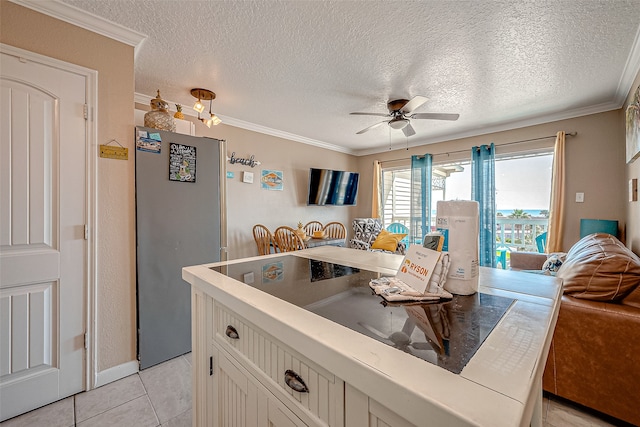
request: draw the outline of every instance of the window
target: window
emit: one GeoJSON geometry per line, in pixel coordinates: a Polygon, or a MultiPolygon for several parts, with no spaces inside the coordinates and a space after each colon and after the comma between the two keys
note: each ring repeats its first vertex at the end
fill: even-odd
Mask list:
{"type": "MultiPolygon", "coordinates": [[[[499,246],[506,246],[511,250],[525,250],[538,251],[535,238],[547,230],[551,185],[551,177],[553,157],[553,152],[502,155],[496,159],[495,171],[497,224],[496,237],[499,246]]],[[[408,227],[410,223],[410,167],[384,169],[382,170],[381,200],[383,205],[382,218],[385,227],[394,222],[402,223],[408,227]]],[[[435,221],[437,200],[469,200],[471,196],[471,166],[469,161],[450,163],[437,163],[437,155],[433,164],[432,187],[432,227],[435,221]]]]}
{"type": "Polygon", "coordinates": [[[401,169],[399,170],[383,170],[382,176],[383,182],[381,188],[383,194],[381,198],[383,206],[382,216],[384,228],[392,223],[397,222],[409,227],[410,221],[410,179],[411,173],[410,169],[401,169]]]}
{"type": "Polygon", "coordinates": [[[547,231],[549,212],[551,188],[553,153],[546,152],[541,154],[522,155],[496,159],[496,174],[495,178],[496,190],[496,211],[497,215],[496,228],[496,238],[499,247],[505,247],[511,250],[540,251],[536,239],[547,231]]]}

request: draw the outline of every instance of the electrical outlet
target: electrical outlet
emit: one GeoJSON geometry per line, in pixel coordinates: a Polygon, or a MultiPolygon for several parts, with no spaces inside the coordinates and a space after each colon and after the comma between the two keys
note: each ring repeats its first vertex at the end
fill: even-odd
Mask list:
{"type": "Polygon", "coordinates": [[[578,203],[583,203],[584,201],[584,193],[582,192],[577,192],[576,195],[575,201],[578,203]]]}

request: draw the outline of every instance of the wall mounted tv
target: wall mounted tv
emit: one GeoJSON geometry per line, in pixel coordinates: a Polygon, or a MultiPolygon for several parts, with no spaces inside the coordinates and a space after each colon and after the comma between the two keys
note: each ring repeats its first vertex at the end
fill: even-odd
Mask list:
{"type": "Polygon", "coordinates": [[[308,205],[346,205],[351,206],[356,205],[358,186],[359,174],[355,172],[351,172],[311,168],[309,178],[308,205]]]}

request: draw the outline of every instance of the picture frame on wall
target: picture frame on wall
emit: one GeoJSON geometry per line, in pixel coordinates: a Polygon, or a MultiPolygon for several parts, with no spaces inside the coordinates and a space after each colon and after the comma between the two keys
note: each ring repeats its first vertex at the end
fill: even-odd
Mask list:
{"type": "Polygon", "coordinates": [[[636,90],[632,101],[627,108],[626,113],[626,159],[627,163],[631,163],[640,157],[640,85],[636,90]]]}
{"type": "Polygon", "coordinates": [[[261,188],[266,190],[270,190],[283,191],[283,172],[274,170],[262,170],[261,177],[261,188]]]}

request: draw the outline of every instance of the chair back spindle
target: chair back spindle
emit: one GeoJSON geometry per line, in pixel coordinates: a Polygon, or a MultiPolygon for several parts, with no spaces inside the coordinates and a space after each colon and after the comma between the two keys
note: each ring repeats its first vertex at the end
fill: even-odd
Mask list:
{"type": "Polygon", "coordinates": [[[323,229],[325,237],[335,239],[346,239],[346,227],[342,223],[338,222],[331,222],[326,224],[323,229]]]}
{"type": "Polygon", "coordinates": [[[280,252],[286,252],[304,249],[305,245],[301,238],[296,234],[294,229],[290,227],[286,226],[281,226],[276,229],[274,233],[274,238],[277,246],[280,252]]]}
{"type": "Polygon", "coordinates": [[[304,225],[304,227],[305,233],[310,236],[312,236],[315,231],[319,231],[323,229],[323,225],[321,222],[317,221],[311,221],[304,225]]]}
{"type": "Polygon", "coordinates": [[[272,234],[268,228],[261,224],[256,224],[253,228],[253,233],[254,239],[256,243],[259,255],[265,255],[270,253],[272,245],[273,239],[272,234]]]}

